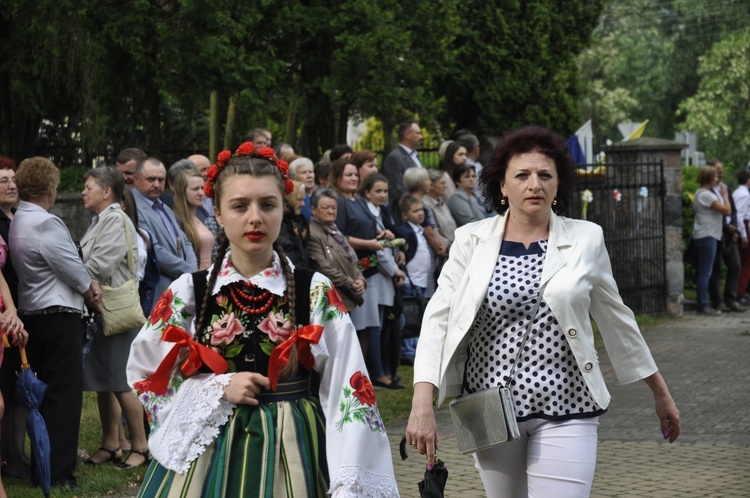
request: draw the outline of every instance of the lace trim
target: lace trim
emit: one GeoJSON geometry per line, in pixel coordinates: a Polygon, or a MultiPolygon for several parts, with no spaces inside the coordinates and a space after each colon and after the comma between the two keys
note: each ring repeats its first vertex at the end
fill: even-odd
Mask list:
{"type": "Polygon", "coordinates": [[[340,466],[336,479],[331,483],[330,490],[332,498],[398,498],[399,494],[396,481],[392,475],[375,473],[364,469],[357,465],[340,466]]]}
{"type": "Polygon", "coordinates": [[[205,374],[187,379],[182,385],[169,415],[159,430],[149,441],[149,447],[155,459],[164,467],[178,473],[187,472],[192,461],[196,460],[217,437],[220,429],[229,419],[235,407],[234,404],[222,398],[224,387],[229,384],[232,374],[215,375],[205,374]]]}

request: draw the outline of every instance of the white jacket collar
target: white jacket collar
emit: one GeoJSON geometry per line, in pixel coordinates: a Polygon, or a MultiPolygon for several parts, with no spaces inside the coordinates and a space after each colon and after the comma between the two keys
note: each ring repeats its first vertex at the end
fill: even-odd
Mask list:
{"type": "MultiPolygon", "coordinates": [[[[495,261],[499,253],[507,220],[506,214],[492,217],[477,223],[471,230],[471,234],[477,239],[475,245],[473,259],[478,262],[495,261]]],[[[566,224],[566,218],[560,217],[553,212],[550,218],[550,235],[548,243],[547,255],[541,281],[542,285],[546,282],[565,265],[566,261],[560,249],[571,245],[570,233],[566,224]]],[[[477,282],[476,290],[484,291],[488,282],[488,274],[483,264],[471,265],[470,272],[472,281],[477,282]]],[[[475,298],[479,298],[478,294],[475,298]]]]}
{"type": "MultiPolygon", "coordinates": [[[[491,241],[495,239],[502,241],[503,236],[507,220],[507,211],[506,214],[495,216],[477,223],[471,231],[472,235],[479,239],[479,243],[491,241]]],[[[549,243],[558,247],[567,246],[571,244],[569,233],[564,220],[552,211],[550,219],[550,238],[549,243]]]]}

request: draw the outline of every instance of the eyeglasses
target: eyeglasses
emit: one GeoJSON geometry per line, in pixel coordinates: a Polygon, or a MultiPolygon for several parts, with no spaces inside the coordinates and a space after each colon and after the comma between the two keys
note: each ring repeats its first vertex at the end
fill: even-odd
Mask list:
{"type": "Polygon", "coordinates": [[[0,179],[0,185],[6,186],[11,182],[15,184],[16,183],[15,178],[4,178],[0,179]]]}

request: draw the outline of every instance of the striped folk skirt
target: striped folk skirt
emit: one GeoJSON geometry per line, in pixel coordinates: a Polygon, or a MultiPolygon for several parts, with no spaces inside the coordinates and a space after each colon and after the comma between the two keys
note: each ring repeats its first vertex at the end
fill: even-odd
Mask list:
{"type": "Polygon", "coordinates": [[[324,416],[317,398],[307,397],[288,401],[262,402],[257,406],[241,405],[236,408],[228,423],[223,426],[218,437],[183,475],[164,468],[153,460],[145,476],[138,497],[181,498],[249,497],[272,498],[325,497],[329,484],[325,452],[325,425],[324,416]]]}

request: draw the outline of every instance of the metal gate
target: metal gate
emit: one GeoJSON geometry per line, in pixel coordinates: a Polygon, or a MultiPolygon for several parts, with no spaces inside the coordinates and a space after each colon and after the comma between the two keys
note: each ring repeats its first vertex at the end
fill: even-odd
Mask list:
{"type": "Polygon", "coordinates": [[[660,312],[666,310],[667,296],[666,261],[666,246],[664,220],[664,201],[666,193],[663,162],[653,163],[621,163],[602,166],[592,165],[581,171],[574,196],[565,215],[594,222],[603,228],[606,246],[611,260],[613,273],[624,302],[636,313],[660,312]]]}

